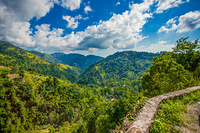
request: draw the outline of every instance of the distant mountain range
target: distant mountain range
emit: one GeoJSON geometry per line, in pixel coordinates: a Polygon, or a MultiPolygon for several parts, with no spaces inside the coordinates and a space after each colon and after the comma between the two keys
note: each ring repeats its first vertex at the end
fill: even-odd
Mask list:
{"type": "Polygon", "coordinates": [[[55,58],[49,54],[43,53],[36,51],[32,51],[34,50],[30,51],[29,52],[41,57],[45,59],[53,62],[61,63],[63,62],[55,58]]]}
{"type": "Polygon", "coordinates": [[[17,69],[23,69],[27,71],[34,71],[40,74],[42,74],[56,77],[60,78],[63,76],[68,80],[72,82],[73,82],[77,81],[79,76],[82,71],[76,67],[72,67],[68,65],[57,63],[56,62],[60,62],[58,60],[47,54],[43,54],[38,52],[35,52],[31,51],[35,54],[33,54],[20,48],[9,43],[0,41],[0,65],[6,66],[17,69]],[[53,61],[57,61],[55,62],[51,62],[53,61]],[[39,55],[41,56],[36,56],[39,55]],[[45,58],[40,58],[43,57],[45,58]]]}
{"type": "Polygon", "coordinates": [[[73,53],[69,54],[59,53],[53,53],[55,54],[51,54],[51,56],[59,60],[64,64],[66,64],[70,66],[74,66],[83,70],[84,70],[88,67],[93,63],[96,61],[98,61],[102,59],[103,59],[103,57],[92,55],[85,56],[80,54],[73,53]]]}
{"type": "Polygon", "coordinates": [[[118,52],[105,58],[98,56],[90,55],[86,56],[79,54],[73,54],[55,53],[51,55],[34,51],[26,51],[13,45],[9,43],[4,42],[0,42],[0,65],[9,66],[13,66],[22,67],[26,70],[31,71],[35,71],[42,74],[47,75],[53,76],[61,78],[63,76],[65,76],[67,80],[81,84],[85,84],[86,85],[90,84],[94,84],[98,86],[104,86],[109,83],[113,84],[114,83],[123,84],[124,81],[130,81],[135,79],[139,79],[147,70],[152,64],[153,57],[161,55],[158,53],[138,52],[134,51],[130,51],[118,52]]]}
{"type": "Polygon", "coordinates": [[[158,53],[139,52],[133,51],[125,51],[123,52],[118,52],[103,59],[94,63],[85,70],[80,76],[78,83],[87,85],[88,84],[93,84],[103,86],[107,84],[108,83],[114,82],[116,83],[117,82],[130,81],[142,76],[152,64],[153,57],[161,55],[158,53]]]}

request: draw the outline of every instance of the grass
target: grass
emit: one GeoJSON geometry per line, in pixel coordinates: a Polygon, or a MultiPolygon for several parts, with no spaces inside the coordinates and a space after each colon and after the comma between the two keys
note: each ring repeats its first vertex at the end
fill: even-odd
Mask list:
{"type": "Polygon", "coordinates": [[[200,90],[197,91],[189,93],[191,94],[184,95],[180,97],[176,97],[171,99],[166,100],[161,103],[160,103],[158,112],[155,119],[152,121],[152,125],[151,132],[154,133],[161,133],[172,132],[176,133],[180,132],[180,128],[176,128],[179,127],[181,127],[188,128],[186,122],[189,123],[191,123],[195,121],[195,119],[193,120],[188,120],[188,119],[185,114],[187,113],[187,106],[188,104],[192,104],[200,100],[200,90]]]}

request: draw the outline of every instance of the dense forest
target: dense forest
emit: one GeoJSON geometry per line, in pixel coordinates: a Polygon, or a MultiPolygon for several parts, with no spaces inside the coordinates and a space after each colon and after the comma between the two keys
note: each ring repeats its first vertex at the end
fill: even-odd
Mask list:
{"type": "Polygon", "coordinates": [[[197,39],[194,43],[187,41],[187,38],[181,38],[177,43],[172,52],[165,52],[157,54],[129,51],[116,53],[91,65],[82,73],[78,82],[74,83],[77,80],[81,70],[77,68],[49,61],[18,48],[8,43],[1,42],[0,49],[0,100],[0,122],[1,132],[58,132],[77,133],[81,132],[90,133],[94,133],[119,132],[125,130],[123,126],[123,122],[126,116],[132,122],[139,110],[144,105],[148,98],[162,94],[186,88],[192,86],[199,85],[200,79],[200,47],[197,39]]]}
{"type": "Polygon", "coordinates": [[[148,69],[148,73],[144,74],[142,78],[142,87],[144,95],[151,97],[169,92],[175,91],[178,90],[183,89],[190,86],[199,85],[200,77],[200,45],[197,39],[194,43],[187,41],[187,38],[182,38],[177,41],[177,45],[174,47],[172,52],[165,52],[159,57],[155,57],[152,62],[153,65],[148,69]]]}
{"type": "Polygon", "coordinates": [[[57,59],[61,61],[62,61],[63,64],[68,64],[66,65],[74,66],[81,69],[81,70],[85,70],[88,67],[93,63],[96,61],[103,59],[103,57],[93,55],[89,55],[85,56],[80,54],[74,53],[69,54],[59,53],[54,53],[50,55],[57,59]]]}
{"type": "Polygon", "coordinates": [[[63,132],[108,132],[112,129],[115,129],[115,126],[123,122],[124,118],[129,111],[133,110],[132,106],[137,104],[137,110],[140,109],[144,101],[141,95],[135,96],[128,92],[128,91],[121,96],[116,100],[112,102],[99,94],[95,94],[84,86],[70,83],[71,82],[63,80],[55,77],[44,76],[42,75],[37,77],[38,73],[32,73],[25,71],[23,75],[17,73],[13,74],[12,69],[8,67],[1,67],[0,88],[1,86],[0,98],[1,106],[0,104],[1,128],[1,132],[40,132],[43,130],[51,131],[52,132],[56,131],[63,132]],[[139,98],[140,100],[138,105],[139,98]]]}
{"type": "Polygon", "coordinates": [[[4,42],[0,42],[0,65],[8,66],[9,67],[13,68],[13,71],[25,70],[28,71],[34,71],[44,75],[48,75],[60,78],[64,78],[72,82],[74,82],[78,79],[79,75],[81,72],[81,70],[75,67],[73,67],[66,65],[61,64],[53,62],[50,61],[35,55],[22,49],[15,46],[11,44],[4,42]]]}
{"type": "Polygon", "coordinates": [[[32,51],[27,51],[41,57],[52,62],[62,63],[63,62],[55,58],[49,54],[43,53],[37,51],[31,50],[32,51]]]}
{"type": "Polygon", "coordinates": [[[150,67],[152,63],[153,57],[161,55],[159,53],[157,54],[145,52],[126,51],[124,52],[118,52],[113,55],[108,56],[108,57],[97,62],[96,62],[89,67],[82,73],[78,82],[78,83],[87,85],[88,84],[94,84],[102,86],[109,84],[109,86],[116,86],[117,82],[121,80],[125,81],[129,80],[133,80],[137,78],[138,76],[141,77],[146,70],[150,67]],[[113,85],[110,84],[113,83],[113,85]]]}

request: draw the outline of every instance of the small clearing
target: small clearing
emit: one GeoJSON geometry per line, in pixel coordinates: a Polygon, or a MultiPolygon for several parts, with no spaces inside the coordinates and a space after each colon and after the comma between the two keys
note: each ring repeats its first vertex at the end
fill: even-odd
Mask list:
{"type": "Polygon", "coordinates": [[[8,74],[8,76],[10,79],[21,78],[23,78],[17,74],[8,74]]]}
{"type": "Polygon", "coordinates": [[[185,113],[186,120],[184,122],[185,126],[180,127],[176,127],[181,130],[179,131],[182,133],[200,133],[199,117],[200,113],[200,103],[199,105],[196,101],[196,103],[190,105],[189,103],[187,106],[188,108],[187,113],[185,113]]]}
{"type": "Polygon", "coordinates": [[[4,66],[0,66],[0,68],[7,69],[11,70],[11,68],[4,66]]]}

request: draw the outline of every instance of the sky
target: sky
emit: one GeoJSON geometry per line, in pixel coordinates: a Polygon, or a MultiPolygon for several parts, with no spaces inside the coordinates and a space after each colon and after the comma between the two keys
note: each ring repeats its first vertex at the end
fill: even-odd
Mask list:
{"type": "Polygon", "coordinates": [[[200,39],[200,0],[0,0],[0,40],[8,42],[27,50],[34,50],[50,54],[55,52],[70,53],[78,53],[86,55],[91,54],[105,57],[119,51],[124,51],[128,50],[154,52],[167,51],[171,51],[179,38],[189,36],[188,40],[192,42],[197,39],[200,39]]]}

